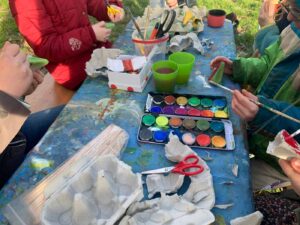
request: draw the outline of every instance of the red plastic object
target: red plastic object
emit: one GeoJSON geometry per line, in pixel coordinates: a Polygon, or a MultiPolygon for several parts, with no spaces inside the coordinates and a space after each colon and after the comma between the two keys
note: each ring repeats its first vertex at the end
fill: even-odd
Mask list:
{"type": "Polygon", "coordinates": [[[208,11],[207,20],[208,26],[216,28],[221,27],[224,25],[224,24],[226,13],[224,10],[218,9],[213,9],[208,11]]]}
{"type": "Polygon", "coordinates": [[[175,166],[173,170],[172,168],[172,172],[182,174],[188,176],[196,175],[201,173],[204,171],[204,167],[202,165],[198,164],[199,160],[199,158],[195,155],[193,154],[189,154],[181,161],[177,164],[175,166]],[[188,169],[192,169],[193,167],[194,171],[188,171],[188,169]]]}
{"type": "MultiPolygon", "coordinates": [[[[286,130],[283,130],[282,134],[287,144],[288,144],[292,147],[298,149],[299,145],[296,140],[292,137],[290,135],[286,130]]],[[[299,154],[298,151],[297,153],[299,154]]]]}
{"type": "Polygon", "coordinates": [[[132,92],[135,90],[131,87],[129,87],[128,86],[127,91],[132,92]]]}

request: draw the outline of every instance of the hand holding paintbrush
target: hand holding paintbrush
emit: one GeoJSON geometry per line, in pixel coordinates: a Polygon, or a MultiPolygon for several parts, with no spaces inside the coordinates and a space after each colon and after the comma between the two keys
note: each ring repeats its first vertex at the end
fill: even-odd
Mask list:
{"type": "Polygon", "coordinates": [[[224,70],[225,71],[230,74],[232,74],[232,61],[225,57],[216,57],[211,63],[211,67],[214,69],[212,74],[208,79],[210,83],[215,85],[233,94],[232,104],[232,108],[235,113],[245,120],[249,121],[253,120],[258,112],[259,107],[263,108],[275,114],[300,124],[300,120],[290,116],[286,114],[259,102],[257,97],[249,92],[245,90],[240,91],[236,90],[232,90],[220,84],[222,80],[224,70]]]}

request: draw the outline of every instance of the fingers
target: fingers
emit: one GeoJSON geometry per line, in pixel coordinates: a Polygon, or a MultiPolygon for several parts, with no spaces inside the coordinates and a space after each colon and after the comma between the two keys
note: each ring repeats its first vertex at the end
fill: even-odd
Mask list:
{"type": "Polygon", "coordinates": [[[224,62],[225,64],[224,72],[227,74],[232,74],[233,71],[232,70],[233,62],[229,59],[223,56],[219,56],[217,57],[211,61],[210,66],[212,70],[217,69],[215,68],[219,68],[221,62],[224,62]]]}
{"type": "Polygon", "coordinates": [[[218,56],[216,57],[211,61],[210,66],[211,68],[215,68],[213,67],[219,66],[220,63],[223,62],[226,64],[227,64],[231,65],[232,63],[233,62],[229,59],[223,56],[218,56]]]}
{"type": "Polygon", "coordinates": [[[34,71],[33,73],[33,77],[35,81],[36,81],[38,85],[42,83],[44,79],[44,78],[41,72],[39,71],[34,71]]]}
{"type": "Polygon", "coordinates": [[[245,107],[251,105],[257,106],[254,103],[249,100],[249,98],[239,91],[237,90],[232,91],[235,93],[233,94],[239,104],[245,107]]]}
{"type": "Polygon", "coordinates": [[[249,100],[249,98],[242,94],[240,91],[234,90],[233,92],[232,107],[233,111],[243,119],[247,121],[249,121],[253,120],[257,113],[259,109],[257,105],[249,100]]]}
{"type": "Polygon", "coordinates": [[[254,95],[250,92],[246,91],[248,90],[243,89],[242,92],[242,94],[250,99],[257,101],[258,101],[258,97],[254,95]]]}
{"type": "Polygon", "coordinates": [[[29,66],[29,64],[28,60],[27,59],[27,54],[25,52],[21,51],[19,51],[19,52],[15,57],[17,61],[18,62],[22,64],[26,63],[24,64],[28,65],[29,66]],[[27,63],[28,62],[28,63],[28,64],[27,63]]]}
{"type": "Polygon", "coordinates": [[[11,61],[12,60],[16,63],[20,65],[25,64],[25,66],[29,66],[29,63],[27,63],[27,54],[25,52],[21,51],[18,45],[9,43],[10,42],[5,42],[5,43],[1,51],[1,53],[7,55],[5,56],[11,57],[11,61]]]}
{"type": "Polygon", "coordinates": [[[99,25],[101,27],[105,27],[105,22],[103,21],[101,21],[96,24],[99,25]]]}
{"type": "Polygon", "coordinates": [[[112,22],[118,22],[122,20],[123,20],[124,16],[125,16],[124,9],[115,5],[111,5],[112,10],[113,10],[112,12],[108,14],[109,17],[112,22]]]}
{"type": "Polygon", "coordinates": [[[13,57],[19,54],[20,50],[19,46],[15,44],[11,44],[10,42],[5,42],[4,47],[3,45],[2,51],[6,54],[13,57]]]}
{"type": "Polygon", "coordinates": [[[104,33],[104,37],[103,41],[107,41],[109,38],[111,34],[111,30],[110,29],[106,29],[106,27],[104,33]]]}
{"type": "Polygon", "coordinates": [[[239,103],[235,97],[232,98],[232,104],[231,102],[232,108],[232,109],[234,112],[235,113],[240,117],[244,116],[243,115],[243,109],[242,111],[241,107],[239,103]]]}
{"type": "Polygon", "coordinates": [[[296,173],[300,174],[300,159],[294,158],[293,157],[290,161],[290,164],[293,169],[296,173]]]}
{"type": "Polygon", "coordinates": [[[92,25],[92,28],[96,36],[96,39],[99,41],[103,42],[107,41],[109,37],[111,34],[111,30],[106,28],[105,27],[105,23],[106,22],[102,21],[96,24],[92,25]]]}
{"type": "Polygon", "coordinates": [[[279,162],[279,164],[286,175],[291,179],[296,178],[294,177],[298,175],[297,174],[291,166],[290,162],[286,160],[280,159],[279,162]]]}

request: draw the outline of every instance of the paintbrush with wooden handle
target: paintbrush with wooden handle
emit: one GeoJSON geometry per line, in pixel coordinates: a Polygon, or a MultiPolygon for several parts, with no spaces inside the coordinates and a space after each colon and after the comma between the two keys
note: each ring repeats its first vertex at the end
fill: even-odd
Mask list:
{"type": "MultiPolygon", "coordinates": [[[[300,120],[297,119],[286,114],[275,109],[261,103],[255,100],[249,98],[250,101],[254,103],[260,107],[261,107],[273,113],[278,115],[295,122],[300,124],[300,120]]],[[[233,90],[232,90],[229,88],[217,83],[212,80],[209,80],[209,84],[210,83],[219,87],[220,88],[229,92],[232,94],[233,94],[233,90]]]]}

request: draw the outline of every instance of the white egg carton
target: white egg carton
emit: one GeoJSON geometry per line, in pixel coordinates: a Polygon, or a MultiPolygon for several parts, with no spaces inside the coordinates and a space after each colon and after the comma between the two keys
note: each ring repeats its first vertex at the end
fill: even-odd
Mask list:
{"type": "Polygon", "coordinates": [[[114,156],[110,155],[106,155],[96,160],[89,166],[85,168],[65,183],[61,184],[62,188],[58,188],[56,192],[47,200],[43,209],[41,220],[43,225],[113,225],[118,221],[132,203],[143,199],[143,194],[142,183],[140,174],[135,174],[131,171],[131,167],[124,163],[114,156]]]}

